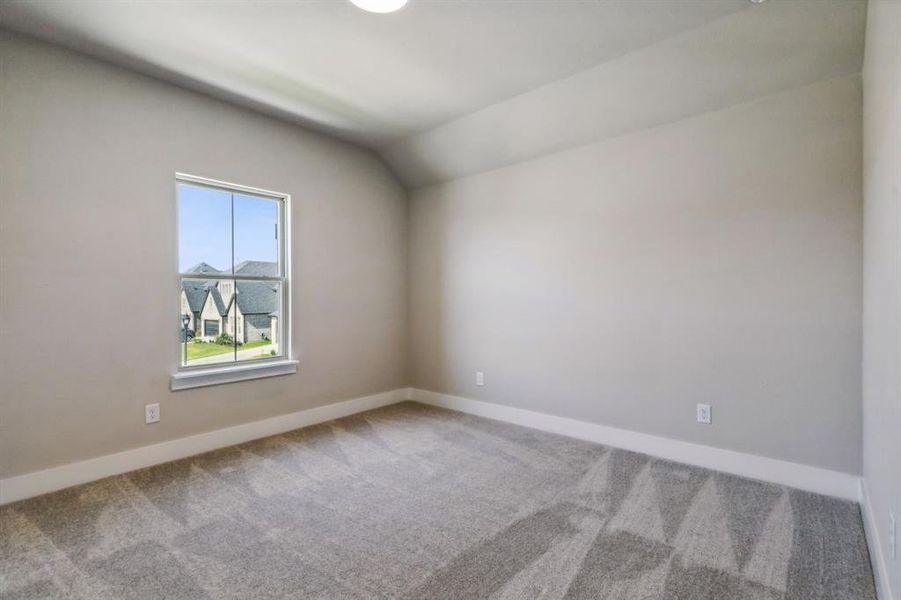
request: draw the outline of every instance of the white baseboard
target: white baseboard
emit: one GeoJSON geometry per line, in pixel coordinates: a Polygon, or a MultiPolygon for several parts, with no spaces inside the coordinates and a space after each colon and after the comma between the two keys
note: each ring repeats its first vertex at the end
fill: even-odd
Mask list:
{"type": "Polygon", "coordinates": [[[686,442],[470,399],[412,388],[401,389],[349,400],[125,451],[0,480],[0,505],[51,492],[95,480],[296,429],[407,400],[412,400],[524,426],[668,459],[856,501],[860,499],[859,477],[845,473],[686,442]]]}
{"type": "Polygon", "coordinates": [[[408,399],[410,392],[407,387],[386,392],[339,402],[296,412],[142,447],[0,480],[0,505],[59,490],[65,488],[142,468],[257,439],[392,404],[408,399]]]}
{"type": "Polygon", "coordinates": [[[879,535],[879,529],[870,500],[868,488],[865,478],[860,478],[859,500],[869,553],[877,590],[877,599],[882,600],[895,600],[891,588],[888,567],[879,535]]]}
{"type": "Polygon", "coordinates": [[[471,399],[413,388],[412,399],[424,403],[610,446],[642,453],[670,460],[779,484],[857,502],[859,498],[859,476],[801,464],[667,438],[471,399]]]}

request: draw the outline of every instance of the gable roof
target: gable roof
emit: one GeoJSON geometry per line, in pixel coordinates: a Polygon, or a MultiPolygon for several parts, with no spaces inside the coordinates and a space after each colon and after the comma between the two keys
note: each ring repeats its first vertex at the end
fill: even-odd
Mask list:
{"type": "Polygon", "coordinates": [[[218,287],[219,282],[215,280],[187,280],[182,282],[182,287],[188,302],[191,312],[201,312],[208,298],[212,298],[217,311],[220,316],[227,316],[230,303],[224,301],[218,287]]]}
{"type": "Polygon", "coordinates": [[[234,274],[237,275],[262,276],[278,276],[278,265],[276,262],[256,261],[243,261],[235,265],[234,274]]]}
{"type": "Polygon", "coordinates": [[[279,307],[279,287],[277,283],[265,281],[238,281],[236,299],[238,306],[243,314],[272,314],[277,312],[279,307]]]}
{"type": "Polygon", "coordinates": [[[218,312],[220,316],[227,316],[229,304],[228,306],[224,301],[218,288],[218,282],[216,282],[214,287],[210,287],[210,295],[212,298],[218,312]]]}
{"type": "MultiPolygon", "coordinates": [[[[277,314],[279,306],[279,288],[277,283],[262,281],[236,281],[236,294],[231,294],[228,300],[224,299],[219,289],[220,280],[183,280],[182,287],[192,312],[201,312],[209,296],[220,316],[228,316],[233,300],[237,298],[238,306],[243,314],[277,314]]],[[[235,265],[235,275],[266,276],[278,276],[278,263],[262,261],[244,261],[235,265]]],[[[213,273],[228,273],[219,270],[205,262],[201,262],[184,272],[190,274],[213,273]]]]}
{"type": "Polygon", "coordinates": [[[187,280],[182,282],[182,288],[186,296],[189,307],[192,312],[201,312],[206,299],[210,285],[215,282],[204,280],[187,280]]]}
{"type": "Polygon", "coordinates": [[[219,270],[205,262],[200,262],[186,270],[185,273],[190,274],[213,273],[223,273],[219,270]]]}

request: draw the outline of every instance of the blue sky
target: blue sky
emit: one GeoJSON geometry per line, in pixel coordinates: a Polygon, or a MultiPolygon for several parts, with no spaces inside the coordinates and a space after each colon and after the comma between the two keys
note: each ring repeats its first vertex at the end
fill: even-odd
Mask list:
{"type": "MultiPolygon", "coordinates": [[[[232,257],[232,234],[231,230],[232,194],[226,191],[180,183],[178,187],[179,225],[179,270],[185,271],[199,262],[205,262],[220,270],[230,270],[232,257]]],[[[278,243],[275,237],[275,228],[278,221],[278,206],[275,201],[248,195],[234,194],[234,243],[235,263],[250,260],[276,262],[278,257],[278,243]]]]}

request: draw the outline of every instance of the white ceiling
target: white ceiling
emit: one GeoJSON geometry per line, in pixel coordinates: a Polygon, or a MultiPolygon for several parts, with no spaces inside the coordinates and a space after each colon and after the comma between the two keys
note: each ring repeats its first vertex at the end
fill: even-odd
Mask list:
{"type": "Polygon", "coordinates": [[[363,12],[345,0],[74,0],[1,0],[0,25],[29,34],[378,149],[408,185],[417,186],[502,165],[790,87],[861,69],[865,7],[864,0],[771,0],[761,5],[742,0],[412,0],[398,13],[379,15],[363,12]]]}
{"type": "Polygon", "coordinates": [[[866,3],[858,0],[772,0],[748,10],[730,15],[538,88],[396,142],[379,151],[406,185],[414,188],[520,162],[569,148],[642,130],[827,79],[861,72],[863,58],[866,3]]]}

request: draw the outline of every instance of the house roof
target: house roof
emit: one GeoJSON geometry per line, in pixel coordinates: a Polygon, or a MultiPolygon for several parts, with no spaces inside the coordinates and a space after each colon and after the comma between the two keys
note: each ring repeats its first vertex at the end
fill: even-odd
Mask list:
{"type": "Polygon", "coordinates": [[[277,283],[264,281],[238,281],[236,298],[238,306],[243,314],[272,314],[277,312],[279,307],[279,288],[277,283]]]}
{"type": "Polygon", "coordinates": [[[226,304],[224,301],[218,288],[218,282],[214,282],[214,287],[211,287],[210,292],[217,310],[220,316],[227,316],[230,303],[226,304]]]}
{"type": "Polygon", "coordinates": [[[215,280],[189,280],[183,282],[182,287],[187,299],[191,312],[201,312],[209,296],[211,297],[220,316],[227,316],[230,303],[225,303],[217,286],[219,282],[215,280]]]}
{"type": "Polygon", "coordinates": [[[188,304],[192,312],[200,312],[205,302],[210,285],[215,282],[205,280],[188,280],[182,282],[182,287],[187,299],[188,304]]]}
{"type": "MultiPolygon", "coordinates": [[[[243,314],[277,314],[279,306],[279,293],[278,284],[264,281],[236,281],[238,306],[243,314]]],[[[209,294],[220,316],[228,316],[234,294],[226,301],[220,293],[218,280],[183,280],[183,287],[191,312],[201,312],[209,294]]],[[[261,261],[244,261],[235,265],[235,275],[266,276],[275,276],[279,273],[277,263],[261,261]]],[[[221,271],[202,261],[184,272],[194,274],[209,273],[227,273],[227,271],[221,271]]]]}
{"type": "MultiPolygon", "coordinates": [[[[278,263],[274,262],[245,260],[234,265],[234,275],[263,276],[278,276],[278,263]]],[[[230,272],[228,269],[220,270],[205,262],[200,262],[183,272],[186,274],[202,274],[206,273],[227,274],[230,272]]]]}
{"type": "Polygon", "coordinates": [[[278,276],[278,264],[274,262],[256,261],[243,261],[236,264],[234,272],[235,275],[264,276],[278,276]]]}
{"type": "Polygon", "coordinates": [[[205,262],[200,262],[186,270],[185,273],[191,274],[212,273],[219,273],[223,272],[219,270],[205,262]]]}

